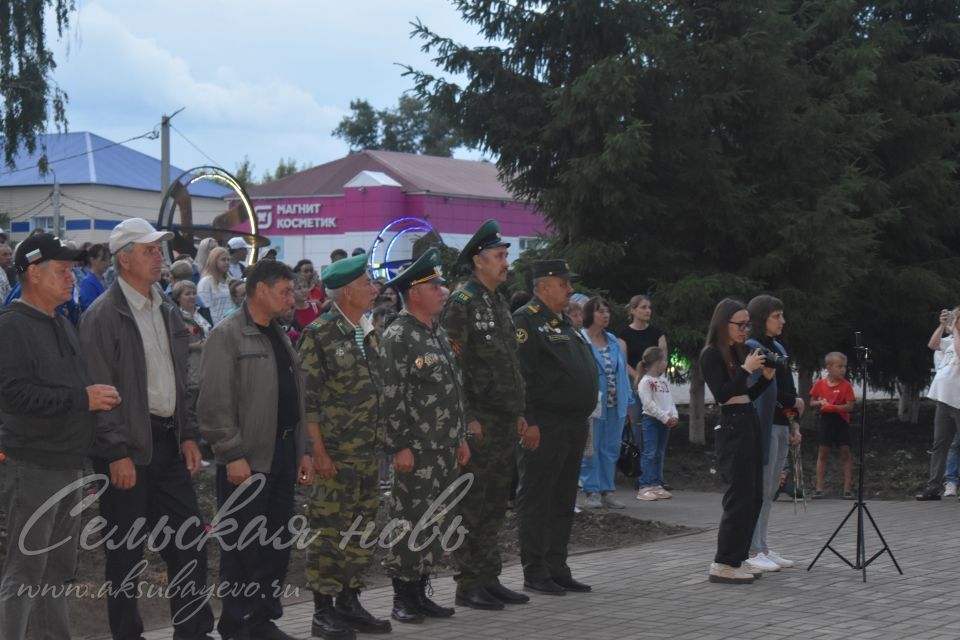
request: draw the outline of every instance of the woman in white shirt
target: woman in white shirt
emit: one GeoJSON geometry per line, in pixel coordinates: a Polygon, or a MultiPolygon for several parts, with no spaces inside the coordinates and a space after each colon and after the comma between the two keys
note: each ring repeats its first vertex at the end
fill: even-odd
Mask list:
{"type": "MultiPolygon", "coordinates": [[[[940,500],[941,492],[948,452],[960,426],[960,362],[957,358],[955,341],[960,325],[960,306],[951,312],[945,310],[940,313],[940,324],[931,337],[928,346],[942,355],[934,378],[927,395],[936,402],[934,422],[934,438],[931,453],[929,478],[924,488],[916,494],[916,500],[940,500]],[[953,338],[943,336],[949,325],[952,330],[953,338]]],[[[956,495],[955,484],[952,493],[956,495]]]]}
{"type": "Polygon", "coordinates": [[[210,311],[211,318],[214,325],[218,324],[228,313],[233,306],[228,283],[229,256],[227,250],[221,247],[216,247],[210,251],[202,276],[198,285],[198,294],[210,311]]]}

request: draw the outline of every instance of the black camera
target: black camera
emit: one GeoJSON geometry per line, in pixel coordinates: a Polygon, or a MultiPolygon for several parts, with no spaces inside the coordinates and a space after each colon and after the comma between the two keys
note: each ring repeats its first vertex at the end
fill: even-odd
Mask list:
{"type": "Polygon", "coordinates": [[[789,358],[783,354],[761,347],[759,349],[761,355],[765,357],[764,367],[773,369],[780,366],[787,367],[789,366],[789,358]]]}

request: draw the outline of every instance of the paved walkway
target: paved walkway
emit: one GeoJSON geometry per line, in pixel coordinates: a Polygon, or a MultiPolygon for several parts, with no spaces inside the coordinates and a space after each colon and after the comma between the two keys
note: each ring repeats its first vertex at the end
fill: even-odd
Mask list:
{"type": "MultiPolygon", "coordinates": [[[[796,568],[769,575],[751,585],[720,585],[707,582],[707,569],[715,547],[720,496],[713,494],[678,491],[673,500],[642,504],[632,499],[632,492],[620,491],[631,515],[707,529],[702,532],[677,536],[634,547],[576,555],[569,561],[577,578],[593,585],[593,593],[557,597],[533,595],[531,603],[497,612],[481,612],[459,607],[454,618],[417,625],[394,624],[393,638],[450,639],[613,639],[654,638],[682,640],[811,638],[955,640],[960,637],[957,578],[960,567],[960,546],[955,541],[960,504],[954,499],[934,503],[902,502],[871,502],[869,506],[905,574],[899,575],[886,553],[868,567],[867,582],[827,550],[812,571],[804,570],[853,504],[842,500],[808,502],[807,512],[794,516],[793,505],[782,500],[774,504],[770,538],[779,552],[800,562],[796,568]]],[[[287,607],[281,627],[299,638],[309,638],[312,602],[287,607]]],[[[375,614],[387,616],[391,605],[391,588],[378,588],[365,593],[362,600],[375,614]]],[[[852,517],[834,545],[850,558],[854,557],[855,529],[852,517]]],[[[441,604],[453,604],[454,582],[448,577],[435,582],[436,598],[441,604]]],[[[519,565],[506,568],[502,582],[516,589],[522,585],[519,565]]],[[[868,522],[866,542],[869,557],[881,546],[868,522]]],[[[147,640],[170,639],[170,629],[146,633],[147,640]]]]}

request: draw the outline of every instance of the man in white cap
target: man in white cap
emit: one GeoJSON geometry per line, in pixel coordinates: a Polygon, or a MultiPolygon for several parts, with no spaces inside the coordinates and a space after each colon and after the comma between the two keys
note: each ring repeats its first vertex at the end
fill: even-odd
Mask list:
{"type": "Polygon", "coordinates": [[[245,277],[246,269],[245,261],[249,250],[249,246],[243,238],[238,236],[230,239],[228,243],[230,262],[228,273],[231,278],[238,279],[242,279],[245,277]]]}
{"type": "Polygon", "coordinates": [[[143,218],[126,219],[111,232],[109,246],[118,274],[117,281],[84,312],[79,332],[93,382],[116,386],[124,402],[117,409],[99,414],[92,452],[94,471],[109,476],[110,484],[99,501],[111,540],[124,543],[106,546],[106,579],[114,587],[107,600],[110,628],[114,639],[140,639],[143,629],[134,588],[121,588],[140,575],[135,568],[143,557],[142,536],[132,538],[141,544],[131,544],[127,536],[139,526],[151,531],[160,518],[177,534],[158,550],[167,565],[169,580],[177,579],[178,588],[170,594],[175,640],[206,639],[213,628],[213,615],[208,603],[198,607],[193,595],[206,587],[206,553],[201,547],[174,542],[195,540],[204,533],[191,476],[201,467],[196,418],[187,399],[186,374],[190,334],[177,307],[162,294],[157,284],[163,264],[160,242],[172,238],[172,233],[157,231],[143,218]]]}

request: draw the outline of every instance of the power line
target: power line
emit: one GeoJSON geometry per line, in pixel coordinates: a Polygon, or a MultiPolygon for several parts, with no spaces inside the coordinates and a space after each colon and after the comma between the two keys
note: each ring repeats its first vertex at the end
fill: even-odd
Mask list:
{"type": "Polygon", "coordinates": [[[221,167],[222,165],[208,155],[203,151],[174,126],[175,125],[169,124],[170,128],[172,129],[179,135],[191,146],[205,158],[213,164],[214,166],[221,167]]]}
{"type": "Polygon", "coordinates": [[[24,212],[8,217],[11,221],[27,216],[38,209],[42,204],[49,202],[52,194],[52,192],[36,203],[24,212]]]}
{"type": "Polygon", "coordinates": [[[125,218],[130,218],[139,217],[121,213],[121,212],[105,208],[63,193],[61,191],[61,198],[65,198],[72,201],[89,207],[100,211],[125,218]]]}

